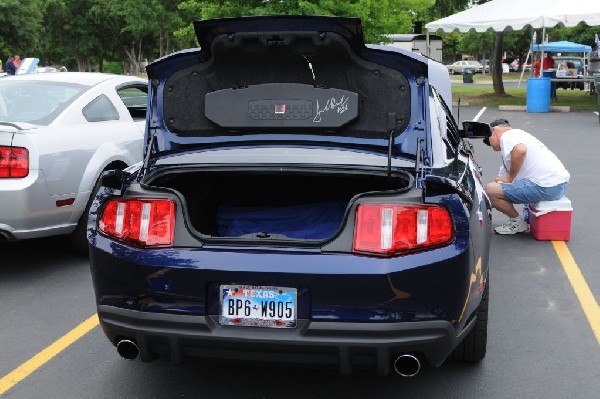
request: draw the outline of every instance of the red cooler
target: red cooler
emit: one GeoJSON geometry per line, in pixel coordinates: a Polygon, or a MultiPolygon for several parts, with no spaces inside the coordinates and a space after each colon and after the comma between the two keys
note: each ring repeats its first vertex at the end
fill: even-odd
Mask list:
{"type": "Polygon", "coordinates": [[[564,241],[570,239],[571,221],[573,208],[569,199],[564,196],[558,200],[552,201],[541,201],[537,203],[530,204],[530,230],[532,235],[538,240],[549,240],[564,241]]]}

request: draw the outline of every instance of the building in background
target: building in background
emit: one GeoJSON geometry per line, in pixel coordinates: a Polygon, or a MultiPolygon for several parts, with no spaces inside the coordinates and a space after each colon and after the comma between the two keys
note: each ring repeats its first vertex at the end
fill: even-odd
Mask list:
{"type": "MultiPolygon", "coordinates": [[[[425,34],[388,34],[387,37],[393,41],[390,45],[425,55],[427,54],[427,39],[425,34]]],[[[429,35],[430,43],[430,52],[429,57],[441,63],[442,63],[442,37],[434,35],[429,35]]]]}

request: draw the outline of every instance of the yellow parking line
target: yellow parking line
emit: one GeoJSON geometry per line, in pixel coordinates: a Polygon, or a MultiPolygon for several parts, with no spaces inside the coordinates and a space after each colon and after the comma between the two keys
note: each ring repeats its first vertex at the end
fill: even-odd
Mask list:
{"type": "Polygon", "coordinates": [[[579,268],[564,241],[552,241],[555,250],[561,262],[569,280],[599,344],[600,344],[600,308],[579,268]]]}
{"type": "Polygon", "coordinates": [[[47,362],[71,345],[99,324],[97,313],[89,318],[34,356],[5,376],[0,379],[0,395],[1,395],[31,374],[47,362]]]}

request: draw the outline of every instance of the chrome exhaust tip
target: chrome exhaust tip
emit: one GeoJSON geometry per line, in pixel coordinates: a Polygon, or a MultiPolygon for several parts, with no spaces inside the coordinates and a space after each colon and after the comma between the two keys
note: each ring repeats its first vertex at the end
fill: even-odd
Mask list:
{"type": "Polygon", "coordinates": [[[420,372],[421,368],[421,363],[418,357],[412,354],[402,354],[395,359],[393,365],[395,370],[397,374],[403,377],[414,377],[420,372]]]}
{"type": "Polygon", "coordinates": [[[116,348],[119,355],[124,359],[129,360],[133,360],[137,358],[139,354],[139,349],[137,345],[134,341],[127,339],[121,339],[117,344],[116,348]]]}

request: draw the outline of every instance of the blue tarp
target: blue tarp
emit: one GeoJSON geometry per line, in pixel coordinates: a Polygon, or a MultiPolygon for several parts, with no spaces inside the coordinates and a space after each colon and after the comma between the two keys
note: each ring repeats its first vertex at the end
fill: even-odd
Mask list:
{"type": "MultiPolygon", "coordinates": [[[[544,45],[543,50],[546,52],[586,52],[586,53],[591,51],[591,46],[571,42],[567,41],[559,41],[557,42],[549,42],[544,45]]],[[[532,51],[542,51],[542,44],[534,44],[532,47],[532,51]]]]}
{"type": "Polygon", "coordinates": [[[278,208],[268,207],[241,207],[222,205],[218,208],[217,215],[218,234],[222,237],[237,237],[249,234],[265,233],[270,234],[280,234],[291,238],[308,239],[324,239],[333,236],[341,226],[347,203],[343,202],[324,202],[322,203],[290,206],[278,208]]]}

